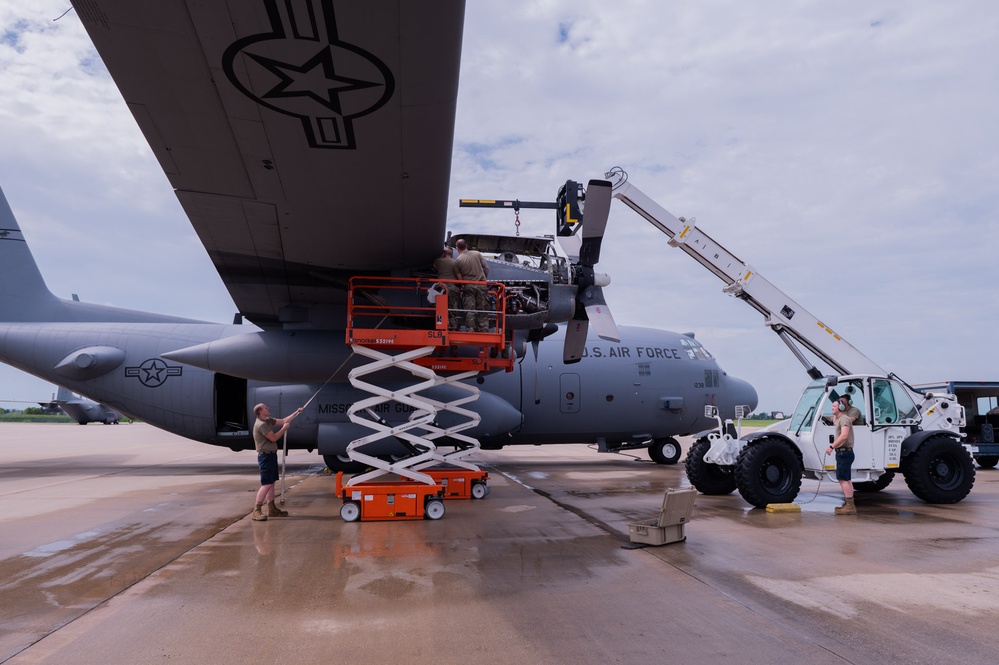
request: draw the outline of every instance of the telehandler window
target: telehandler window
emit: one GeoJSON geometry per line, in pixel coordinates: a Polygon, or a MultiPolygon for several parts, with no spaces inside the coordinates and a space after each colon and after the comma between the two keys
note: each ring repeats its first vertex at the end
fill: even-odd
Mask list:
{"type": "Polygon", "coordinates": [[[789,430],[798,433],[811,430],[815,417],[816,408],[825,395],[825,379],[819,379],[814,381],[806,388],[799,401],[791,420],[789,430]]]}
{"type": "Polygon", "coordinates": [[[872,391],[874,418],[874,425],[890,425],[910,423],[916,419],[918,414],[916,407],[903,388],[899,385],[892,381],[880,379],[873,382],[872,391]]]}
{"type": "MultiPolygon", "coordinates": [[[[863,382],[859,379],[852,379],[847,384],[839,383],[831,394],[831,399],[837,399],[841,397],[848,397],[850,405],[858,409],[861,415],[853,424],[856,426],[860,426],[869,424],[866,417],[866,402],[863,389],[863,382]]],[[[831,404],[827,408],[831,416],[831,404]]]]}

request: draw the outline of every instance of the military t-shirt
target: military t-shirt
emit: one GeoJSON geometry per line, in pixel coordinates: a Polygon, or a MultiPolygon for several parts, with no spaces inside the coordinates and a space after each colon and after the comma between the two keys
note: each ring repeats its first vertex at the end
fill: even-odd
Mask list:
{"type": "Polygon", "coordinates": [[[257,419],[254,425],[253,432],[253,437],[255,444],[256,451],[259,453],[276,453],[278,449],[277,443],[269,440],[266,436],[266,432],[273,432],[276,422],[275,418],[272,417],[265,420],[257,419]]]}

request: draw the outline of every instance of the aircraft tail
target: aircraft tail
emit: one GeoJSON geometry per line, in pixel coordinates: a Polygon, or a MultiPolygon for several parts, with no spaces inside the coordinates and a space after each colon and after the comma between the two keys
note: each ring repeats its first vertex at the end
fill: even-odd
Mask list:
{"type": "Polygon", "coordinates": [[[58,302],[58,298],[49,291],[5,197],[0,188],[0,319],[9,321],[16,320],[29,320],[38,309],[49,303],[58,302]]]}
{"type": "Polygon", "coordinates": [[[76,395],[71,391],[59,385],[58,389],[57,394],[54,401],[63,402],[67,402],[72,400],[77,399],[76,395]]]}
{"type": "Polygon", "coordinates": [[[115,307],[61,299],[53,294],[46,285],[33,256],[3,193],[0,188],[0,322],[8,323],[21,322],[85,322],[202,323],[196,320],[124,309],[115,307]]]}

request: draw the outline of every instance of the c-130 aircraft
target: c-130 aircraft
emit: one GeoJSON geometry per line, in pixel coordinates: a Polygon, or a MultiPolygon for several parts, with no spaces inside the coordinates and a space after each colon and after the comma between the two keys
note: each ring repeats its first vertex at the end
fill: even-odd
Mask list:
{"type": "MultiPolygon", "coordinates": [[[[161,428],[192,439],[237,450],[252,449],[253,404],[265,401],[276,415],[309,405],[288,431],[288,448],[317,450],[332,470],[357,470],[346,454],[347,444],[369,432],[346,417],[349,406],[367,395],[346,381],[348,371],[367,362],[344,343],[349,279],[355,276],[409,277],[424,274],[442,251],[464,7],[462,2],[416,3],[257,0],[216,7],[176,0],[156,3],[156,9],[123,0],[100,0],[73,4],[240,311],[254,326],[217,324],[60,299],[48,290],[5,198],[0,205],[0,360],[161,428]]],[[[703,406],[714,405],[722,417],[732,418],[737,405],[755,409],[758,397],[750,384],[726,374],[693,335],[605,324],[606,305],[594,275],[604,220],[583,225],[581,246],[572,261],[556,255],[550,239],[466,237],[473,247],[502,250],[488,258],[490,280],[501,282],[516,306],[507,309],[516,361],[513,371],[479,375],[474,381],[483,392],[468,408],[482,419],[468,434],[490,449],[514,444],[597,443],[602,451],[647,447],[654,462],[676,463],[681,451],[674,437],[713,428],[703,406]],[[589,321],[608,338],[585,340],[589,321]]],[[[372,416],[393,424],[409,417],[405,404],[384,404],[372,416]]],[[[388,438],[364,451],[381,457],[406,453],[401,444],[388,438]]],[[[390,390],[400,376],[381,379],[390,390]]]]}

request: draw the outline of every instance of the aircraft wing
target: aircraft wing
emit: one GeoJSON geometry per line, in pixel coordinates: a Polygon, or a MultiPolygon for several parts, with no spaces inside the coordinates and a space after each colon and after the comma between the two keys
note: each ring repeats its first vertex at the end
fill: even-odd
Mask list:
{"type": "Polygon", "coordinates": [[[429,264],[438,255],[444,235],[464,11],[464,0],[436,0],[432,3],[391,0],[241,0],[232,3],[189,0],[73,0],[74,6],[241,313],[262,328],[315,318],[314,307],[345,302],[346,277],[429,264]]]}

